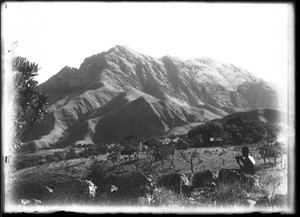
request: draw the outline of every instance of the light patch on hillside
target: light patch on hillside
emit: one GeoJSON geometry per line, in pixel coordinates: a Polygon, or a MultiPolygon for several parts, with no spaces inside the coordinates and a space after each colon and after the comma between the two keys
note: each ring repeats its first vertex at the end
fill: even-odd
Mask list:
{"type": "MultiPolygon", "coordinates": [[[[189,106],[188,103],[182,100],[172,97],[169,95],[165,94],[165,96],[167,99],[167,100],[177,104],[181,106],[189,106]]],[[[201,103],[203,104],[202,101],[201,103]]]]}

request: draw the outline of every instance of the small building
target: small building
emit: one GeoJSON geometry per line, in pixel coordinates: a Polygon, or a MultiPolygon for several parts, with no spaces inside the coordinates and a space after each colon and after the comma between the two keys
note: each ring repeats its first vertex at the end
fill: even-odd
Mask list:
{"type": "Polygon", "coordinates": [[[210,142],[218,142],[222,141],[222,137],[210,137],[210,142]]]}

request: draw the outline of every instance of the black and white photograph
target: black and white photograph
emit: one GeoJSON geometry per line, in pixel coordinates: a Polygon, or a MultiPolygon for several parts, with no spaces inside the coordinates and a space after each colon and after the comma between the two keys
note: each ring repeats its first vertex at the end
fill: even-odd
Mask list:
{"type": "Polygon", "coordinates": [[[59,211],[90,214],[125,213],[165,213],[172,214],[191,213],[195,214],[276,213],[290,214],[295,213],[295,68],[295,11],[293,3],[277,2],[256,3],[251,2],[58,2],[2,2],[1,7],[1,99],[1,153],[2,177],[1,184],[3,213],[55,213],[59,211]]]}

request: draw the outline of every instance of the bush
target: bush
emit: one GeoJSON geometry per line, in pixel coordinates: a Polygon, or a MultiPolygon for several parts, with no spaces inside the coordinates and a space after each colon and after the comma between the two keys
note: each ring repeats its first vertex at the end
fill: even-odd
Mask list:
{"type": "Polygon", "coordinates": [[[19,170],[24,168],[31,167],[45,163],[45,161],[44,157],[40,156],[35,157],[31,156],[27,156],[26,155],[22,156],[19,156],[16,158],[14,163],[15,165],[16,170],[19,170]]]}
{"type": "Polygon", "coordinates": [[[61,161],[66,159],[66,152],[58,151],[60,152],[56,152],[55,151],[54,156],[56,159],[56,161],[61,161]]]}
{"type": "Polygon", "coordinates": [[[66,154],[66,159],[72,159],[79,158],[79,154],[74,150],[76,149],[73,149],[69,150],[66,154]]]}
{"type": "Polygon", "coordinates": [[[265,142],[262,142],[258,148],[259,153],[264,160],[265,164],[266,163],[266,159],[273,159],[275,166],[277,162],[278,161],[276,161],[278,157],[282,157],[284,151],[283,147],[281,143],[276,142],[273,144],[269,144],[265,142]]]}
{"type": "Polygon", "coordinates": [[[191,145],[185,140],[189,140],[190,139],[185,139],[179,138],[177,143],[176,144],[176,149],[179,150],[185,150],[189,148],[190,148],[191,145]]]}
{"type": "Polygon", "coordinates": [[[46,156],[45,159],[46,159],[48,163],[57,161],[57,159],[54,154],[50,154],[46,156]]]}
{"type": "Polygon", "coordinates": [[[107,154],[107,147],[106,146],[102,144],[98,144],[96,147],[97,155],[102,154],[104,155],[107,154]]]}
{"type": "Polygon", "coordinates": [[[232,184],[222,182],[217,185],[217,187],[213,193],[213,198],[211,199],[215,200],[216,204],[224,206],[242,206],[247,204],[247,200],[246,199],[247,195],[247,191],[245,191],[240,183],[236,182],[232,184]]]}

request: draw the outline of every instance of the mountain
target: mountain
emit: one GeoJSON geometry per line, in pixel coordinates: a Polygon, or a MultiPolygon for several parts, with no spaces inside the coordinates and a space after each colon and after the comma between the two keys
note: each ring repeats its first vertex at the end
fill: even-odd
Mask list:
{"type": "Polygon", "coordinates": [[[203,109],[198,109],[188,106],[181,106],[175,103],[160,100],[152,96],[136,90],[134,88],[119,95],[105,105],[89,112],[70,129],[70,133],[66,140],[63,141],[62,147],[77,141],[81,143],[94,143],[119,141],[129,135],[134,135],[146,138],[162,135],[162,134],[176,126],[184,125],[193,122],[206,122],[219,116],[203,109]]]}
{"type": "Polygon", "coordinates": [[[159,59],[136,52],[125,46],[116,46],[109,50],[86,58],[78,69],[66,66],[39,87],[42,92],[47,92],[51,97],[51,104],[45,117],[40,123],[36,124],[28,136],[24,147],[35,149],[58,145],[65,146],[74,141],[96,142],[117,141],[130,134],[135,134],[146,137],[162,135],[173,128],[196,122],[204,122],[221,118],[229,114],[260,108],[278,108],[277,92],[269,84],[257,78],[247,71],[232,64],[223,64],[208,58],[184,60],[170,56],[165,56],[159,59]]]}

